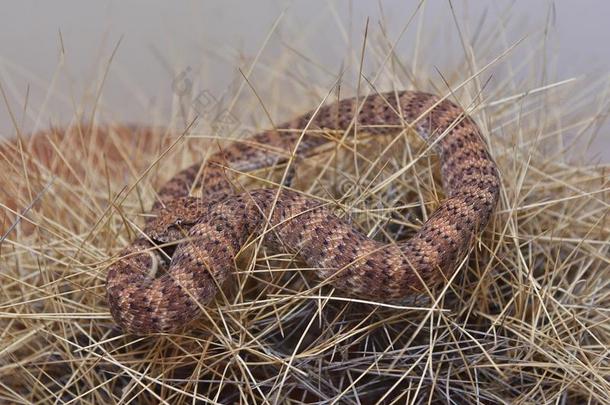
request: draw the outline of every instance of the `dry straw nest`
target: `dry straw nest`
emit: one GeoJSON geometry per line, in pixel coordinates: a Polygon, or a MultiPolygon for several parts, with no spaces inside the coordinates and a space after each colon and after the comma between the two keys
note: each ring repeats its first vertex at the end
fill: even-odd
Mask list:
{"type": "MultiPolygon", "coordinates": [[[[0,246],[0,403],[260,403],[271,402],[405,403],[610,403],[609,359],[610,258],[610,184],[607,165],[587,163],[576,154],[594,135],[608,108],[600,83],[584,80],[538,85],[532,82],[502,81],[486,88],[485,70],[467,62],[441,81],[423,66],[405,76],[406,67],[398,62],[387,72],[385,88],[409,88],[409,77],[436,77],[414,84],[420,89],[444,94],[456,88],[452,99],[467,108],[483,128],[502,174],[503,190],[497,213],[455,278],[418,309],[348,299],[328,286],[321,287],[310,271],[291,255],[259,249],[243,252],[233,279],[193,327],[176,334],[147,337],[126,336],[115,328],[105,303],[105,272],[119,250],[137,235],[159,185],[179,169],[212,151],[226,139],[212,139],[204,118],[188,129],[172,123],[172,130],[109,125],[78,124],[29,136],[22,134],[1,147],[0,189],[2,242],[0,246]]],[[[348,137],[299,163],[294,187],[334,203],[338,213],[375,238],[390,241],[408,237],[443,198],[434,157],[412,134],[394,139],[348,137]]],[[[282,166],[240,176],[243,188],[272,187],[286,168],[282,166]]],[[[318,104],[330,87],[308,93],[289,111],[266,109],[284,118],[318,104]]],[[[340,96],[354,94],[358,86],[344,80],[340,96]]],[[[284,105],[281,96],[266,95],[268,104],[284,105]]],[[[359,87],[364,93],[376,91],[363,81],[359,87]]],[[[295,85],[289,98],[304,91],[295,85]]]]}

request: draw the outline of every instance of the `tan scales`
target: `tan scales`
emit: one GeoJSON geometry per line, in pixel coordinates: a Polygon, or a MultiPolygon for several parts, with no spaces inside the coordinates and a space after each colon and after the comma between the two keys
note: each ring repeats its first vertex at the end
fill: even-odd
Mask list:
{"type": "Polygon", "coordinates": [[[266,229],[265,242],[299,254],[308,265],[317,269],[318,276],[350,295],[381,301],[394,301],[425,293],[427,289],[450,277],[466,254],[472,241],[489,221],[499,197],[500,182],[496,165],[487,150],[478,126],[454,103],[430,94],[412,91],[372,95],[363,99],[347,99],[301,116],[279,127],[282,131],[270,130],[255,135],[246,142],[233,143],[208,159],[204,164],[200,162],[178,173],[159,190],[159,199],[153,207],[154,217],[147,222],[144,233],[156,243],[169,243],[184,239],[176,248],[165,274],[155,277],[151,275],[152,266],[164,266],[162,257],[146,237],[140,237],[122,251],[119,259],[110,266],[107,277],[107,298],[113,318],[123,330],[136,334],[168,332],[182,327],[202,314],[200,306],[209,303],[235,266],[234,257],[248,239],[266,229]],[[296,155],[307,156],[315,148],[329,141],[319,130],[346,130],[353,127],[357,111],[357,130],[373,134],[395,134],[410,126],[429,142],[434,142],[440,158],[443,187],[447,197],[411,239],[395,244],[385,244],[370,239],[333,214],[321,202],[287,190],[261,189],[235,195],[225,173],[227,167],[239,171],[247,171],[284,162],[297,146],[296,155]],[[189,197],[190,189],[202,187],[203,199],[189,197]],[[302,128],[312,129],[300,141],[302,128]]]}

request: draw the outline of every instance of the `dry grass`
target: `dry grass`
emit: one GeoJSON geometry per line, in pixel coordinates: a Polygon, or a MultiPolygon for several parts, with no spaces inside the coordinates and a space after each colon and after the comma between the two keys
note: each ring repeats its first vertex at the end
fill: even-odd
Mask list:
{"type": "MultiPolygon", "coordinates": [[[[610,287],[610,184],[608,164],[589,164],[577,154],[592,140],[609,109],[605,84],[588,79],[554,82],[522,73],[537,62],[537,41],[524,59],[511,59],[510,46],[499,52],[492,35],[476,52],[467,47],[465,61],[440,77],[420,54],[419,67],[402,63],[384,37],[367,38],[366,61],[372,65],[359,80],[342,79],[341,94],[368,93],[377,88],[406,88],[414,76],[420,89],[446,94],[449,88],[485,129],[493,153],[501,169],[504,187],[498,212],[456,277],[421,308],[404,308],[351,300],[316,280],[311,271],[289,255],[258,249],[255,260],[241,260],[234,279],[195,325],[182,333],[142,338],[124,335],[113,326],[104,297],[104,275],[114,256],[136,233],[159,185],[210,145],[209,123],[204,118],[182,138],[180,130],[135,133],[122,129],[78,127],[49,139],[44,134],[3,145],[0,176],[3,235],[0,247],[0,402],[13,403],[242,403],[304,402],[373,403],[610,403],[610,287]],[[486,84],[491,68],[502,78],[486,84]]],[[[443,198],[434,158],[413,136],[374,140],[360,134],[346,137],[312,159],[299,162],[295,188],[335,204],[337,212],[377,239],[391,241],[407,237],[443,198]]],[[[330,88],[312,86],[309,94],[298,85],[309,80],[290,68],[304,56],[291,51],[278,63],[258,61],[256,67],[283,79],[286,94],[301,94],[309,99],[287,110],[275,87],[260,96],[271,116],[287,116],[319,103],[330,88]]],[[[243,187],[269,186],[279,178],[285,166],[275,170],[241,175],[243,187]]],[[[195,114],[181,99],[185,123],[195,114]]],[[[267,81],[249,79],[253,88],[265,88],[267,81]]],[[[262,106],[256,96],[251,96],[252,105],[262,106]]],[[[350,68],[357,78],[360,65],[350,68]]],[[[268,126],[261,113],[260,127],[268,126]]]]}

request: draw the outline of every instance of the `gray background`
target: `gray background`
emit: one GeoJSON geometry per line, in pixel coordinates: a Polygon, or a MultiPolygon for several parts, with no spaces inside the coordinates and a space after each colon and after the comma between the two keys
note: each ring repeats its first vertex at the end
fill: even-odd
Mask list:
{"type": "MultiPolygon", "coordinates": [[[[120,40],[99,100],[101,120],[166,123],[172,111],[171,80],[181,69],[190,65],[212,93],[220,94],[240,79],[238,68],[248,66],[263,44],[275,21],[279,21],[261,57],[267,63],[290,48],[311,57],[331,72],[320,86],[328,86],[330,76],[337,74],[343,61],[358,53],[367,16],[371,32],[379,33],[382,25],[390,38],[396,38],[419,3],[415,1],[227,1],[220,2],[148,0],[132,1],[30,1],[4,1],[0,18],[0,80],[6,99],[0,100],[0,136],[9,137],[16,134],[7,103],[18,126],[25,132],[44,128],[53,123],[67,123],[83,105],[91,105],[111,54],[120,40]]],[[[483,35],[495,26],[503,27],[496,42],[508,44],[524,36],[544,38],[550,72],[555,80],[582,77],[604,78],[610,71],[610,32],[607,22],[610,11],[610,3],[606,0],[509,1],[455,0],[453,4],[457,18],[468,39],[483,35]]],[[[448,1],[432,0],[425,3],[421,35],[432,39],[428,57],[430,65],[442,72],[465,58],[448,1]]],[[[608,128],[604,127],[595,146],[595,155],[610,161],[608,128]]],[[[411,53],[418,27],[414,21],[397,47],[397,52],[411,53]]],[[[301,70],[316,69],[312,66],[299,66],[301,70]]],[[[520,49],[512,57],[519,58],[520,49]]]]}

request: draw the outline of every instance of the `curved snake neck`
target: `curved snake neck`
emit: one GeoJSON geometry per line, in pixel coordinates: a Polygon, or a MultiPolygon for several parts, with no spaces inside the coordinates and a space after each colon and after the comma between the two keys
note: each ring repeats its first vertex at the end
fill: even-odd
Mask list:
{"type": "Polygon", "coordinates": [[[471,242],[489,221],[498,199],[500,183],[497,169],[481,137],[480,129],[462,109],[451,102],[426,93],[405,91],[373,95],[363,100],[347,99],[305,114],[279,127],[286,130],[268,130],[239,143],[234,143],[213,156],[203,165],[198,163],[178,173],[159,190],[159,200],[153,208],[158,215],[148,222],[145,231],[148,238],[140,237],[122,251],[118,260],[110,266],[107,277],[107,296],[112,316],[123,330],[137,334],[167,332],[181,327],[201,315],[201,306],[210,302],[235,266],[234,258],[250,236],[264,233],[264,242],[299,254],[308,265],[317,269],[317,275],[339,289],[355,296],[386,301],[422,293],[450,276],[467,253],[471,242]],[[426,141],[434,143],[440,157],[443,186],[447,197],[411,239],[395,244],[383,244],[367,237],[334,215],[318,201],[291,191],[261,189],[235,195],[225,173],[226,167],[242,172],[285,162],[298,145],[297,155],[306,156],[316,147],[328,142],[320,129],[346,131],[355,125],[361,131],[373,134],[393,134],[412,126],[426,141]],[[151,273],[153,266],[165,266],[151,239],[157,244],[185,240],[177,245],[165,274],[155,278],[151,273]],[[190,189],[201,185],[204,199],[188,197],[190,189]],[[316,131],[307,131],[301,139],[303,128],[316,131]]]}

